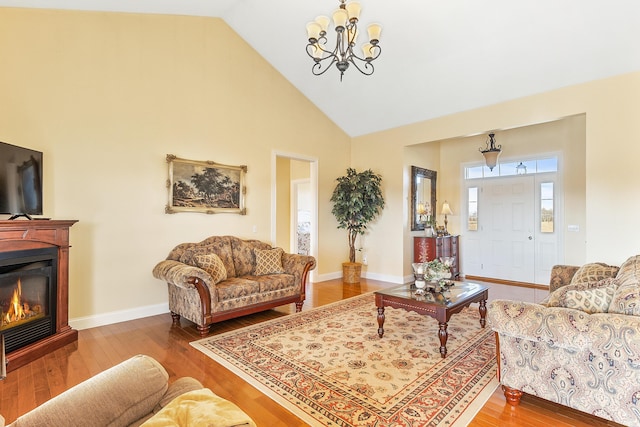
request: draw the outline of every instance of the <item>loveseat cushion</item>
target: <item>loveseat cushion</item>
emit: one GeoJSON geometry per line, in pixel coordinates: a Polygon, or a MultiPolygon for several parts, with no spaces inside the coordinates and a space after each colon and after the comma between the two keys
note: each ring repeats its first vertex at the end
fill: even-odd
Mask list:
{"type": "Polygon", "coordinates": [[[233,260],[237,277],[241,277],[252,274],[254,270],[256,261],[254,250],[257,249],[271,249],[271,245],[258,240],[244,240],[233,237],[231,241],[233,253],[233,260]]]}
{"type": "Polygon", "coordinates": [[[236,271],[234,264],[233,253],[231,243],[232,236],[215,236],[197,244],[193,244],[183,252],[179,260],[181,262],[191,265],[195,265],[194,256],[197,254],[208,254],[212,253],[217,255],[223,263],[228,277],[232,277],[239,276],[236,271]]]}
{"type": "Polygon", "coordinates": [[[254,275],[259,276],[270,274],[280,274],[285,272],[282,264],[282,256],[285,251],[281,248],[266,249],[264,250],[256,248],[254,249],[255,257],[255,262],[254,275]]]}
{"type": "Polygon", "coordinates": [[[226,269],[222,261],[219,256],[213,253],[207,254],[195,254],[193,258],[196,265],[197,266],[202,269],[209,273],[213,281],[213,284],[217,284],[223,280],[227,279],[227,274],[226,269]]]}
{"type": "Polygon", "coordinates": [[[234,277],[221,282],[216,285],[216,290],[218,298],[218,301],[226,301],[246,297],[260,292],[260,285],[256,280],[252,280],[252,278],[242,277],[234,277]]]}

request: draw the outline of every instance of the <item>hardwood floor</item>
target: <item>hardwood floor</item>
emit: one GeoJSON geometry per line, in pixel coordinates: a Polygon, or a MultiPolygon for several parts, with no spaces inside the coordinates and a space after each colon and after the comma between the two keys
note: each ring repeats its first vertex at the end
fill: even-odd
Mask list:
{"type": "MultiPolygon", "coordinates": [[[[260,427],[281,427],[304,426],[303,422],[235,375],[190,346],[190,342],[201,338],[193,324],[182,319],[182,327],[172,327],[169,313],[80,331],[79,340],[9,373],[6,380],[0,382],[0,414],[4,416],[7,423],[72,386],[136,354],[147,354],[161,362],[171,376],[170,381],[183,376],[193,376],[217,394],[234,402],[252,417],[260,427]]],[[[558,427],[615,425],[557,405],[527,396],[523,397],[520,407],[512,408],[506,403],[501,391],[497,390],[469,425],[478,427],[493,426],[519,426],[532,427],[552,425],[558,427]]],[[[303,311],[338,300],[396,285],[383,282],[362,279],[360,284],[343,284],[340,279],[310,285],[303,311]]],[[[217,334],[295,312],[294,304],[213,325],[211,334],[217,334]]]]}

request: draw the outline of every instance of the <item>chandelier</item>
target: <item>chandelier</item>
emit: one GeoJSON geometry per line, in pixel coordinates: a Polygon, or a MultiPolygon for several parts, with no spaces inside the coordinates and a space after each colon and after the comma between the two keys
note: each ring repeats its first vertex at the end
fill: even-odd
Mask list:
{"type": "Polygon", "coordinates": [[[501,153],[501,145],[495,145],[495,133],[488,133],[488,139],[486,143],[486,147],[484,150],[480,146],[479,150],[483,155],[485,159],[487,167],[492,171],[497,164],[498,157],[501,153]]]}
{"type": "Polygon", "coordinates": [[[327,45],[327,29],[331,20],[325,16],[318,16],[315,21],[307,24],[308,42],[306,49],[307,53],[314,61],[311,72],[315,75],[322,75],[335,63],[340,73],[340,81],[351,63],[361,74],[370,75],[375,71],[371,62],[378,58],[382,49],[378,45],[382,27],[378,24],[370,24],[367,28],[369,41],[362,45],[362,57],[358,56],[353,50],[356,45],[356,41],[359,35],[357,26],[361,9],[360,3],[354,2],[346,4],[346,0],[340,0],[339,8],[332,15],[336,33],[336,43],[334,49],[327,45]]]}

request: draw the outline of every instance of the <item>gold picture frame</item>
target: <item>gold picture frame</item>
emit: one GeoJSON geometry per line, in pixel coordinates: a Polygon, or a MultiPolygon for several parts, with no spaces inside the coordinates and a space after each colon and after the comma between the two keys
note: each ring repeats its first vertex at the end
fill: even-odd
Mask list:
{"type": "Polygon", "coordinates": [[[196,212],[209,214],[222,213],[236,213],[242,215],[246,214],[245,200],[246,188],[245,182],[247,169],[247,165],[235,166],[225,165],[209,161],[198,161],[179,158],[171,154],[167,154],[166,159],[168,166],[168,178],[167,182],[168,196],[168,203],[164,212],[170,214],[181,212],[196,212]]]}

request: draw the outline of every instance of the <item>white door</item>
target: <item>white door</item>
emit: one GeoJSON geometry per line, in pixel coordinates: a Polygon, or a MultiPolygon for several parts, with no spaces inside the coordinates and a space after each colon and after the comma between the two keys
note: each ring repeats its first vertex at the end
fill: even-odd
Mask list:
{"type": "Polygon", "coordinates": [[[548,284],[551,267],[560,262],[560,240],[561,232],[557,219],[560,206],[559,190],[556,173],[550,173],[471,180],[466,182],[466,212],[468,220],[463,224],[462,271],[465,276],[475,276],[530,283],[548,284]]]}
{"type": "Polygon", "coordinates": [[[534,282],[534,257],[535,247],[533,236],[535,227],[534,220],[534,176],[519,176],[515,177],[493,179],[487,180],[480,195],[480,207],[485,206],[479,213],[478,219],[482,238],[481,242],[482,258],[481,267],[483,271],[482,276],[513,281],[534,282]]]}

